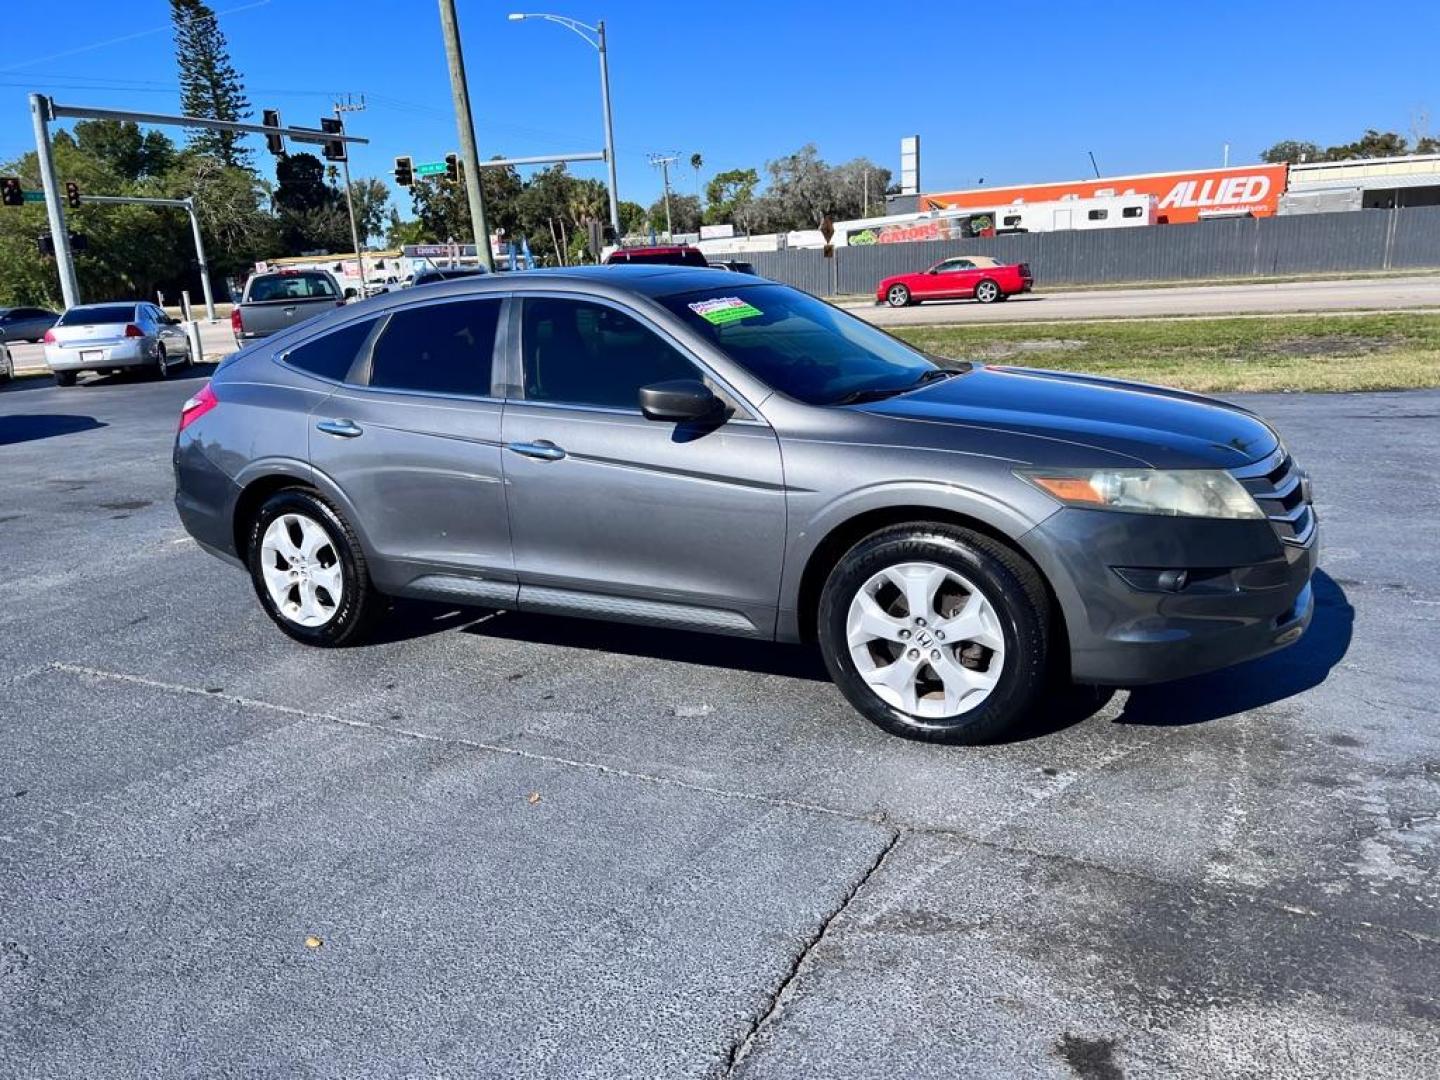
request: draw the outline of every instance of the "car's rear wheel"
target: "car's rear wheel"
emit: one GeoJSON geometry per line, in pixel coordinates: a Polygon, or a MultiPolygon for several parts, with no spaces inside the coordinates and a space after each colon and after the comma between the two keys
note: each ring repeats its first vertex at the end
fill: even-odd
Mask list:
{"type": "Polygon", "coordinates": [[[152,373],[157,380],[164,380],[168,378],[168,368],[166,352],[163,345],[157,346],[155,364],[152,373]]]}
{"type": "Polygon", "coordinates": [[[56,372],[54,375],[54,380],[57,386],[64,387],[70,387],[75,385],[77,376],[76,372],[56,372]]]}
{"type": "Polygon", "coordinates": [[[890,286],[886,293],[886,303],[892,307],[903,307],[911,304],[911,293],[907,286],[900,284],[890,286]]]}
{"type": "Polygon", "coordinates": [[[284,489],[267,499],[249,526],[247,558],[254,588],[268,616],[290,637],[307,644],[327,648],[360,641],[382,609],[383,599],[374,589],[358,538],[336,509],[315,493],[304,489],[284,489]]]}
{"type": "Polygon", "coordinates": [[[848,552],[832,571],[822,591],[818,621],[820,646],[833,680],[860,713],[891,734],[926,741],[971,744],[992,740],[1018,724],[1045,690],[1048,680],[1049,601],[1037,571],[1017,553],[988,537],[963,528],[933,523],[897,526],[873,534],[848,552]]]}
{"type": "Polygon", "coordinates": [[[974,295],[976,300],[983,304],[993,303],[1000,299],[1003,295],[997,283],[990,279],[982,279],[976,286],[974,295]]]}

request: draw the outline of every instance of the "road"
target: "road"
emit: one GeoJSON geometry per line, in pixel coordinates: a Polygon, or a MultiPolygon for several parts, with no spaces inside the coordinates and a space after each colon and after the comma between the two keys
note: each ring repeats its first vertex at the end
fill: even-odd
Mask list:
{"type": "Polygon", "coordinates": [[[1314,627],[1294,648],[1224,673],[1127,694],[1081,712],[1053,709],[1013,743],[979,749],[929,747],[886,737],[846,706],[810,650],[537,616],[407,605],[368,646],[317,652],[288,641],[263,618],[245,576],[196,549],[175,519],[168,455],[179,407],[202,372],[161,383],[106,379],[66,390],[32,378],[0,390],[0,1068],[8,1076],[611,1077],[1418,1077],[1439,1075],[1440,939],[1440,546],[1423,541],[1440,533],[1439,392],[1246,398],[1275,421],[1314,476],[1326,543],[1314,627]]]}
{"type": "Polygon", "coordinates": [[[1202,285],[1181,287],[1104,289],[1021,295],[999,304],[982,305],[972,301],[944,301],[897,309],[861,303],[849,307],[864,318],[881,326],[1152,317],[1279,314],[1302,312],[1332,312],[1386,310],[1440,310],[1440,275],[1233,285],[1202,285]]]}

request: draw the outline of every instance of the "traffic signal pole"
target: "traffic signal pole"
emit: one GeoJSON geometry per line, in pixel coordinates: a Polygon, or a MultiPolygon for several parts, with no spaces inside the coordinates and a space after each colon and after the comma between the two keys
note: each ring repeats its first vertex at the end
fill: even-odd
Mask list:
{"type": "Polygon", "coordinates": [[[66,309],[79,305],[81,300],[71,252],[68,232],[53,160],[48,124],[52,117],[50,100],[42,95],[31,93],[29,97],[36,143],[37,156],[63,299],[66,309]]]}

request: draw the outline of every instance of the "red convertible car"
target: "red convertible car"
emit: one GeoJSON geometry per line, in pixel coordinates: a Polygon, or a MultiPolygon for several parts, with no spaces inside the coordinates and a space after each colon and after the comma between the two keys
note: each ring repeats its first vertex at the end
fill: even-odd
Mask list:
{"type": "Polygon", "coordinates": [[[993,258],[984,256],[960,256],[945,259],[925,271],[891,276],[881,281],[876,288],[876,302],[901,307],[922,301],[938,299],[973,298],[982,303],[990,303],[1004,299],[1013,294],[1031,291],[1033,279],[1028,263],[1004,264],[993,258]]]}

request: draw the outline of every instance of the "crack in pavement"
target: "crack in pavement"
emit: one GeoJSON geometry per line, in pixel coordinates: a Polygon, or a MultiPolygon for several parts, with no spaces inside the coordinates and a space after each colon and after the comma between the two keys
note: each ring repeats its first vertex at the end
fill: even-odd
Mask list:
{"type": "Polygon", "coordinates": [[[807,939],[772,995],[768,1007],[750,1026],[746,1033],[734,1044],[719,1074],[728,1079],[750,1054],[758,1038],[779,1016],[794,993],[796,985],[812,964],[815,951],[822,944],[833,925],[846,911],[875,874],[881,869],[908,830],[893,829],[889,840],[834,910],[820,924],[815,933],[807,939]]]}
{"type": "MultiPolygon", "coordinates": [[[[864,814],[796,799],[716,787],[574,758],[481,741],[402,728],[145,677],[54,660],[27,674],[53,670],[72,675],[113,681],[224,702],[371,733],[510,756],[522,760],[577,769],[712,796],[876,825],[891,831],[893,839],[865,877],[867,881],[900,839],[911,835],[947,838],[971,845],[1086,868],[1100,873],[1197,894],[1202,891],[1264,907],[1277,914],[1320,919],[1335,925],[1397,936],[1415,944],[1440,945],[1440,937],[1369,921],[1344,919],[1332,914],[1266,896],[1237,884],[1205,883],[1198,888],[1132,870],[1113,867],[1061,853],[1046,852],[994,838],[996,833],[1027,813],[1059,796],[1075,782],[1056,786],[1005,817],[996,826],[979,835],[945,827],[896,823],[885,819],[882,813],[864,814]]],[[[893,896],[882,913],[963,854],[958,850],[945,858],[939,859],[893,896]]],[[[1083,775],[1106,769],[1175,733],[1169,728],[1106,759],[1083,775]]]]}

